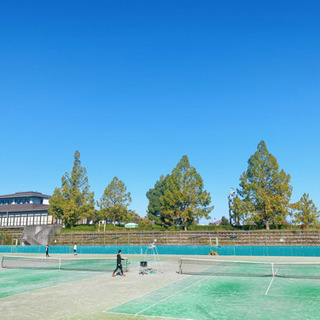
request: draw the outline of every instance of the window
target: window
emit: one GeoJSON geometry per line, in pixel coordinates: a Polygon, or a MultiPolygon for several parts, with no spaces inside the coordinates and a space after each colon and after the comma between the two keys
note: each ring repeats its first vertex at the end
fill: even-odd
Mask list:
{"type": "Polygon", "coordinates": [[[10,226],[14,226],[14,216],[9,216],[8,226],[9,225],[10,226]]]}
{"type": "Polygon", "coordinates": [[[27,225],[33,225],[33,215],[29,215],[27,218],[27,225]]]}
{"type": "Polygon", "coordinates": [[[2,226],[6,226],[7,224],[7,217],[3,217],[2,220],[2,226]]]}
{"type": "Polygon", "coordinates": [[[27,217],[26,216],[22,216],[21,219],[20,225],[26,225],[27,219],[27,217]]]}
{"type": "Polygon", "coordinates": [[[43,214],[41,217],[41,224],[47,224],[47,219],[48,221],[47,216],[48,215],[43,214]]]}
{"type": "Polygon", "coordinates": [[[34,225],[39,225],[40,223],[40,215],[35,215],[34,220],[34,225]]]}

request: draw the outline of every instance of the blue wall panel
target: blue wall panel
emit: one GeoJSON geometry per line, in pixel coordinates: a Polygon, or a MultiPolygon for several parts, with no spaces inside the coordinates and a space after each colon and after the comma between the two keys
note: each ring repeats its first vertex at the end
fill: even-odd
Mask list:
{"type": "MultiPolygon", "coordinates": [[[[208,255],[211,250],[218,252],[222,256],[304,256],[309,257],[316,256],[320,256],[320,246],[247,246],[219,246],[219,248],[207,246],[180,246],[176,245],[170,246],[163,246],[159,245],[157,248],[159,254],[174,255],[208,255]]],[[[124,254],[145,254],[147,251],[147,246],[141,246],[116,245],[112,246],[78,246],[77,254],[115,254],[121,249],[124,254]]],[[[41,254],[45,255],[45,246],[0,246],[0,253],[26,253],[41,254]]],[[[50,246],[49,254],[72,254],[73,250],[73,246],[50,246]]]]}

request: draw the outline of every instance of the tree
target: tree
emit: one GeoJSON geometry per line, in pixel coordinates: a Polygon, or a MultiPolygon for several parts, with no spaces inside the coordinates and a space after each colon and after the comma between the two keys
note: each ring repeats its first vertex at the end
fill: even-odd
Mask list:
{"type": "Polygon", "coordinates": [[[161,211],[161,220],[168,224],[182,225],[185,230],[197,219],[204,218],[209,219],[209,213],[212,211],[213,207],[209,207],[211,200],[210,194],[206,191],[204,189],[203,181],[199,173],[190,164],[187,156],[185,155],[173,170],[170,176],[168,176],[166,183],[166,187],[163,194],[160,198],[161,206],[160,213],[161,211]]]}
{"type": "Polygon", "coordinates": [[[289,203],[292,192],[292,188],[290,184],[290,175],[285,173],[283,170],[279,171],[279,166],[276,159],[272,154],[268,152],[265,142],[261,141],[258,145],[257,150],[248,160],[248,170],[242,174],[240,178],[240,188],[237,190],[239,198],[234,199],[233,210],[240,216],[246,218],[248,222],[253,222],[257,224],[264,223],[268,231],[270,228],[270,223],[278,224],[285,223],[286,218],[289,213],[290,207],[289,203]]]}
{"type": "Polygon", "coordinates": [[[129,208],[128,213],[128,222],[138,223],[141,219],[141,218],[138,213],[135,212],[135,210],[130,210],[129,208]]]}
{"type": "Polygon", "coordinates": [[[87,172],[85,168],[81,166],[80,155],[80,151],[75,151],[73,167],[70,175],[66,172],[61,179],[62,184],[61,188],[55,188],[53,195],[49,200],[50,206],[48,212],[59,219],[63,220],[65,225],[69,227],[76,224],[79,220],[89,218],[94,214],[94,193],[90,191],[90,187],[87,175],[87,172]]]}
{"type": "Polygon", "coordinates": [[[148,217],[143,217],[145,218],[141,218],[138,223],[139,227],[148,227],[146,226],[150,225],[150,219],[149,221],[148,217]]]}
{"type": "Polygon", "coordinates": [[[221,221],[221,225],[230,225],[229,220],[224,216],[222,216],[221,221]]]}
{"type": "Polygon", "coordinates": [[[305,224],[307,226],[317,225],[319,222],[318,220],[320,216],[320,213],[315,205],[311,199],[309,199],[309,194],[304,193],[303,195],[298,202],[292,205],[292,207],[294,211],[294,222],[299,223],[305,224]]]}
{"type": "Polygon", "coordinates": [[[147,218],[148,216],[149,220],[153,221],[157,224],[161,224],[161,203],[160,199],[164,194],[164,192],[167,187],[168,179],[168,174],[167,176],[161,175],[160,179],[156,182],[154,188],[150,189],[149,190],[146,194],[147,197],[149,201],[147,213],[147,218]]]}
{"type": "Polygon", "coordinates": [[[251,207],[251,203],[249,202],[244,201],[241,199],[240,198],[239,194],[240,192],[238,188],[235,198],[233,199],[233,203],[231,204],[232,216],[234,225],[240,225],[242,221],[244,221],[247,217],[248,212],[249,212],[251,207]]]}
{"type": "Polygon", "coordinates": [[[98,205],[100,209],[100,218],[102,219],[111,220],[114,225],[118,222],[126,222],[131,219],[132,214],[128,211],[128,207],[132,201],[130,192],[127,192],[127,189],[124,183],[115,176],[105,189],[103,194],[98,205]]]}

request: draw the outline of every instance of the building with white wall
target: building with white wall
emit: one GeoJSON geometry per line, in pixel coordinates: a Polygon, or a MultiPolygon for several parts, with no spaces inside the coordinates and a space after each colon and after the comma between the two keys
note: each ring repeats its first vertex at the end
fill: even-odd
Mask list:
{"type": "Polygon", "coordinates": [[[21,227],[29,225],[42,225],[53,224],[61,221],[56,221],[52,216],[48,214],[49,200],[51,196],[43,194],[38,192],[20,192],[12,194],[6,195],[0,195],[0,227],[21,227]]]}

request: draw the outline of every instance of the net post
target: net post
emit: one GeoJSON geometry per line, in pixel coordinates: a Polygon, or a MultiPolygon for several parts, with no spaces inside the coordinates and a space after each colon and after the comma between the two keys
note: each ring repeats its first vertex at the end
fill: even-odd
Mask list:
{"type": "Polygon", "coordinates": [[[125,262],[125,272],[128,272],[128,269],[129,261],[126,257],[125,262]]]}
{"type": "Polygon", "coordinates": [[[63,259],[59,258],[59,265],[58,269],[61,270],[61,260],[63,259]]]}
{"type": "Polygon", "coordinates": [[[179,258],[178,263],[179,261],[178,266],[178,273],[181,274],[182,274],[182,258],[179,258]]]}
{"type": "Polygon", "coordinates": [[[2,255],[1,260],[1,268],[3,268],[3,263],[4,257],[2,255]]]}

